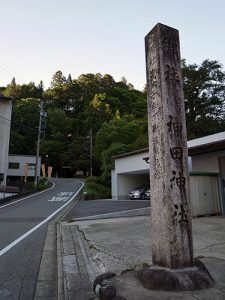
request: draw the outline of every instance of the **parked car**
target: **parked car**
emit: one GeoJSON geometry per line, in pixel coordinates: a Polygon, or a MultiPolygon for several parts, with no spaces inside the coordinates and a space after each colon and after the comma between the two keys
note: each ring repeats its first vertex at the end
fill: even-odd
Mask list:
{"type": "Polygon", "coordinates": [[[145,199],[150,199],[150,188],[148,188],[145,192],[145,199]]]}
{"type": "Polygon", "coordinates": [[[150,189],[148,185],[142,185],[140,186],[139,186],[135,189],[130,192],[129,195],[129,199],[146,199],[146,195],[145,193],[150,189]]]}

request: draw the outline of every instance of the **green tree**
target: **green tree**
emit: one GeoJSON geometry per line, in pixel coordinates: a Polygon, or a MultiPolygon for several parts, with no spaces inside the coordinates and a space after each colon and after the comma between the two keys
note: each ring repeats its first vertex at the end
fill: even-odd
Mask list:
{"type": "Polygon", "coordinates": [[[182,62],[182,66],[184,86],[184,92],[186,112],[188,138],[194,138],[220,131],[224,122],[225,104],[225,74],[222,69],[222,65],[217,61],[212,61],[206,60],[199,66],[195,64],[187,65],[185,61],[182,62]]]}
{"type": "Polygon", "coordinates": [[[65,75],[64,77],[62,71],[58,70],[60,71],[58,71],[53,75],[51,83],[51,88],[57,88],[62,87],[66,82],[66,80],[65,75]]]}
{"type": "Polygon", "coordinates": [[[20,85],[16,84],[15,78],[13,78],[13,79],[9,85],[5,88],[4,94],[7,96],[11,96],[15,103],[15,101],[23,99],[32,98],[40,99],[42,95],[42,90],[41,92],[40,86],[36,86],[33,81],[27,84],[20,85]]]}
{"type": "Polygon", "coordinates": [[[134,119],[139,118],[141,118],[145,116],[147,112],[147,100],[145,96],[142,92],[132,89],[132,90],[126,85],[123,83],[119,82],[118,84],[117,82],[114,88],[110,90],[109,95],[114,98],[118,100],[118,105],[117,109],[119,109],[121,116],[126,115],[132,115],[134,119]]]}
{"type": "Polygon", "coordinates": [[[91,102],[90,101],[89,107],[86,111],[85,116],[86,114],[86,118],[88,125],[87,127],[92,128],[92,130],[96,133],[103,123],[111,120],[113,116],[112,111],[110,105],[107,100],[106,95],[107,94],[96,94],[91,102]]]}
{"type": "Polygon", "coordinates": [[[102,164],[101,166],[102,174],[102,178],[104,181],[105,185],[108,185],[110,188],[111,182],[110,178],[111,174],[111,170],[114,169],[114,161],[113,157],[117,155],[119,155],[128,152],[130,149],[128,145],[121,143],[117,142],[119,143],[113,143],[106,149],[101,153],[101,160],[102,164]]]}
{"type": "Polygon", "coordinates": [[[10,84],[6,86],[6,88],[4,92],[5,96],[9,96],[13,98],[14,99],[18,99],[19,95],[18,94],[18,86],[17,86],[15,78],[13,78],[10,84]]]}
{"type": "Polygon", "coordinates": [[[113,144],[117,144],[118,143],[122,144],[127,145],[126,150],[134,150],[132,146],[132,145],[142,132],[143,129],[141,125],[136,121],[127,121],[124,119],[114,119],[107,123],[104,123],[102,126],[99,130],[96,136],[96,141],[94,149],[95,156],[99,159],[101,160],[102,158],[101,154],[113,144]]]}
{"type": "Polygon", "coordinates": [[[72,174],[74,175],[76,170],[81,170],[88,171],[89,165],[87,149],[85,149],[85,137],[76,134],[76,123],[73,118],[67,115],[65,111],[57,108],[53,110],[48,110],[48,115],[47,124],[46,135],[45,139],[41,142],[41,151],[44,163],[47,159],[47,163],[53,166],[54,173],[57,173],[60,177],[62,174],[62,170],[63,166],[72,166],[72,174]]]}
{"type": "Polygon", "coordinates": [[[53,174],[56,175],[61,176],[62,174],[62,167],[64,163],[63,160],[63,154],[64,154],[66,150],[66,146],[64,142],[59,140],[53,139],[55,140],[49,139],[44,139],[41,143],[40,151],[42,158],[42,163],[44,163],[53,167],[53,174]]]}
{"type": "Polygon", "coordinates": [[[11,154],[36,154],[36,143],[38,131],[39,117],[39,110],[40,100],[32,98],[27,98],[29,99],[24,99],[18,100],[14,102],[12,114],[11,128],[10,149],[11,154]]]}

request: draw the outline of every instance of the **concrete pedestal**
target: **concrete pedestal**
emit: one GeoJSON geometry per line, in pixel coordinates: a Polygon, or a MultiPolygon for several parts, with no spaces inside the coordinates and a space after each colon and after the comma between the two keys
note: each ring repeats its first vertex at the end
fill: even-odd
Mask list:
{"type": "Polygon", "coordinates": [[[215,283],[211,276],[204,265],[200,260],[195,260],[195,266],[190,268],[175,269],[171,269],[154,266],[148,268],[142,269],[137,272],[137,276],[140,281],[144,287],[153,291],[192,291],[210,288],[214,287],[215,283]]]}

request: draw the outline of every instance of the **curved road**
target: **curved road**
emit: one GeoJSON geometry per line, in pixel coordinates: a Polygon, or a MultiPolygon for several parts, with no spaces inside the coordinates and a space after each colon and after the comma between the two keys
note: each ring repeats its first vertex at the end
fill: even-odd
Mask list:
{"type": "Polygon", "coordinates": [[[0,265],[0,299],[7,300],[28,300],[33,299],[34,295],[40,262],[44,243],[47,226],[50,220],[54,218],[58,213],[74,199],[79,191],[82,187],[82,182],[68,179],[53,179],[54,185],[51,189],[20,199],[8,202],[0,205],[0,265]]]}

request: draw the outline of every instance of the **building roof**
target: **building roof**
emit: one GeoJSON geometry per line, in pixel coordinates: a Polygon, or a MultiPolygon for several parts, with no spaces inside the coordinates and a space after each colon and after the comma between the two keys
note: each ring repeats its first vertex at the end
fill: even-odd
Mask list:
{"type": "MultiPolygon", "coordinates": [[[[213,152],[223,150],[225,150],[225,131],[216,134],[210,135],[204,137],[191,140],[187,142],[189,156],[199,155],[200,154],[213,152]]],[[[137,154],[143,153],[148,151],[148,148],[145,148],[134,151],[115,156],[114,159],[130,156],[137,154]]]]}
{"type": "Polygon", "coordinates": [[[12,100],[12,98],[10,97],[3,96],[0,92],[0,101],[3,100],[12,100]]]}
{"type": "MultiPolygon", "coordinates": [[[[35,157],[36,159],[36,155],[30,155],[16,154],[10,154],[7,156],[12,157],[12,156],[15,157],[35,157]]],[[[42,156],[38,156],[39,158],[42,156]]]]}
{"type": "Polygon", "coordinates": [[[210,135],[200,138],[195,139],[188,141],[188,151],[190,156],[206,153],[214,152],[216,151],[225,150],[225,131],[216,134],[210,135]]]}
{"type": "Polygon", "coordinates": [[[115,159],[124,157],[128,156],[132,156],[132,155],[146,152],[150,149],[146,148],[143,148],[143,149],[136,150],[126,153],[118,155],[113,157],[115,159]]]}

